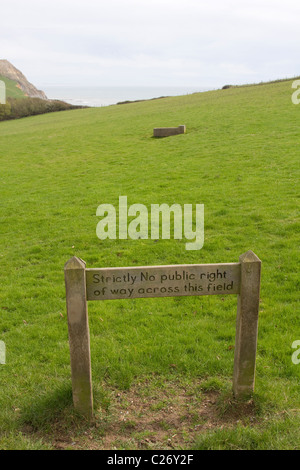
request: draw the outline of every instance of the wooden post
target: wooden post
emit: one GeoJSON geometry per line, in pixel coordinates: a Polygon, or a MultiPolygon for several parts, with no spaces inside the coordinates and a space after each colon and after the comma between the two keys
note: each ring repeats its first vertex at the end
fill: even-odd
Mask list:
{"type": "Polygon", "coordinates": [[[65,274],[66,296],[68,323],[70,353],[73,397],[74,408],[89,419],[93,416],[92,380],[91,375],[90,343],[86,291],[86,281],[85,262],[76,257],[72,257],[65,265],[64,270],[65,274]]]}
{"type": "Polygon", "coordinates": [[[233,392],[236,398],[245,398],[252,395],[254,389],[257,342],[260,291],[261,260],[251,251],[240,256],[239,260],[241,265],[241,277],[240,294],[238,295],[236,335],[234,365],[233,392]]]}

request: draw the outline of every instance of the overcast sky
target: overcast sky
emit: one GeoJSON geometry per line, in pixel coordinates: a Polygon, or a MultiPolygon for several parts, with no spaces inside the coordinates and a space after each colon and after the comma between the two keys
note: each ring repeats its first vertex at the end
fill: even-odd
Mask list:
{"type": "Polygon", "coordinates": [[[0,58],[9,60],[26,75],[27,79],[40,88],[47,85],[102,86],[174,86],[220,87],[226,84],[251,83],[300,75],[300,54],[299,50],[300,28],[300,0],[106,0],[11,0],[0,2],[0,58]]]}

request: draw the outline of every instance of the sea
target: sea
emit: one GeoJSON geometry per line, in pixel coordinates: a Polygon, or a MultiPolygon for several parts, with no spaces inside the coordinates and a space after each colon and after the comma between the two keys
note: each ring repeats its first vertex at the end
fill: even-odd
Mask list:
{"type": "Polygon", "coordinates": [[[86,87],[64,86],[43,86],[41,87],[49,99],[55,99],[64,101],[73,105],[96,107],[114,105],[121,102],[128,101],[145,100],[168,96],[179,96],[212,90],[214,88],[208,87],[184,87],[169,87],[165,86],[149,87],[144,86],[138,87],[120,87],[112,86],[86,87]]]}

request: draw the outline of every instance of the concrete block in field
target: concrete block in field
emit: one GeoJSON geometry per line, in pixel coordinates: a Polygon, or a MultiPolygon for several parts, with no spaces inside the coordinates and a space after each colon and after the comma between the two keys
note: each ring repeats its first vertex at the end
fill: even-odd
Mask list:
{"type": "Polygon", "coordinates": [[[186,127],[185,125],[181,125],[177,127],[168,127],[154,128],[153,131],[153,136],[156,137],[164,137],[171,136],[175,135],[182,134],[186,133],[186,127]]]}

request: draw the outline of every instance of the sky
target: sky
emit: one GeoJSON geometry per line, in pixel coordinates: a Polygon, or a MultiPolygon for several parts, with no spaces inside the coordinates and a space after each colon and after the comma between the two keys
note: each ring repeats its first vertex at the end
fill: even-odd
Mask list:
{"type": "Polygon", "coordinates": [[[23,72],[29,81],[38,87],[49,86],[150,86],[222,87],[227,84],[255,83],[281,78],[292,78],[300,75],[299,33],[300,29],[300,0],[292,0],[126,0],[9,0],[0,4],[0,59],[6,59],[23,72]]]}

